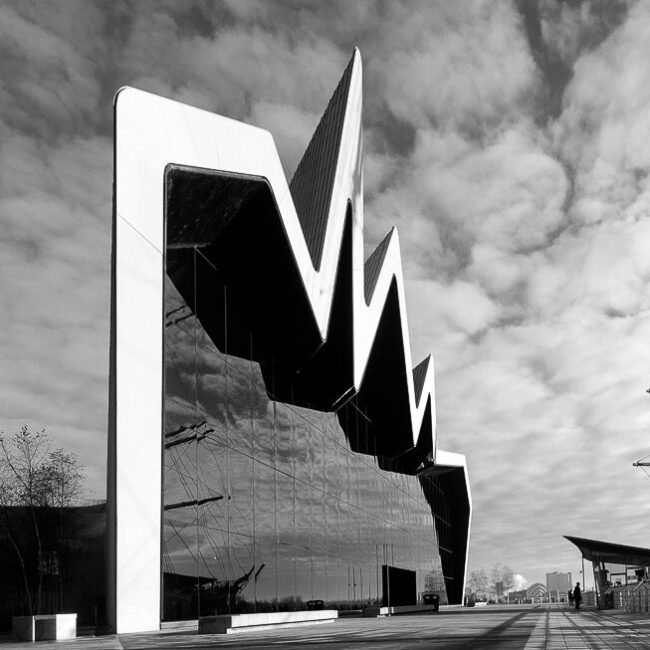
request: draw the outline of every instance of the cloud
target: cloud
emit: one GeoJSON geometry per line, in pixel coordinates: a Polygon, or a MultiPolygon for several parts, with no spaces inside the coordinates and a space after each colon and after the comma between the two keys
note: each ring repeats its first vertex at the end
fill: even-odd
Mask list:
{"type": "Polygon", "coordinates": [[[607,222],[581,233],[563,238],[548,253],[544,260],[536,262],[543,267],[529,282],[529,303],[532,312],[539,314],[560,314],[569,310],[594,311],[593,317],[603,314],[614,317],[634,316],[648,307],[648,280],[650,276],[650,268],[644,248],[644,242],[650,233],[650,223],[645,219],[640,221],[607,222]],[[580,269],[581,273],[571,273],[576,269],[580,269]]]}
{"type": "Polygon", "coordinates": [[[96,48],[94,40],[81,30],[70,29],[82,26],[85,20],[90,25],[97,22],[100,15],[91,3],[71,2],[61,11],[52,3],[36,6],[29,3],[14,5],[4,4],[0,9],[0,55],[3,61],[3,82],[0,88],[0,103],[3,108],[2,120],[8,127],[35,133],[50,140],[63,134],[77,133],[94,125],[101,92],[96,76],[96,48]]]}
{"type": "Polygon", "coordinates": [[[6,334],[0,342],[0,428],[12,432],[24,422],[49,428],[57,443],[79,451],[97,495],[103,492],[107,397],[112,94],[127,83],[271,129],[289,175],[295,167],[355,45],[364,57],[364,124],[367,250],[371,250],[394,224],[400,230],[414,359],[433,351],[436,361],[439,446],[468,453],[475,514],[470,561],[472,569],[505,560],[531,581],[542,581],[546,570],[577,570],[578,555],[560,535],[603,536],[603,513],[624,542],[646,544],[641,514],[647,512],[644,478],[629,465],[645,453],[643,437],[650,424],[647,383],[649,329],[648,192],[650,112],[647,3],[526,3],[332,2],[160,2],[26,2],[0,5],[2,71],[0,75],[0,269],[3,279],[0,301],[6,334]]]}
{"type": "Polygon", "coordinates": [[[496,317],[498,310],[481,288],[472,283],[460,281],[447,285],[425,280],[413,280],[409,285],[408,299],[409,313],[414,309],[417,316],[416,322],[411,327],[412,333],[417,337],[421,329],[425,332],[430,332],[437,328],[441,333],[451,331],[459,331],[467,335],[473,335],[489,327],[496,317]]]}
{"type": "Polygon", "coordinates": [[[262,101],[255,103],[252,107],[250,117],[251,123],[266,129],[272,133],[277,144],[279,153],[285,165],[285,175],[290,180],[305,150],[305,143],[309,141],[317,126],[320,115],[301,110],[291,105],[262,101]]]}
{"type": "Polygon", "coordinates": [[[385,50],[373,65],[373,72],[378,73],[377,67],[381,67],[384,80],[385,101],[396,116],[422,128],[437,126],[474,132],[487,124],[499,123],[526,103],[526,97],[535,81],[534,64],[526,48],[522,46],[522,37],[516,14],[507,3],[492,4],[484,2],[441,6],[437,12],[414,12],[408,4],[395,4],[394,14],[384,25],[390,28],[390,37],[394,47],[385,50]],[[504,66],[506,51],[508,66],[504,66]]]}
{"type": "Polygon", "coordinates": [[[566,90],[562,115],[552,129],[559,153],[575,172],[575,204],[568,214],[579,224],[597,223],[603,220],[623,218],[627,209],[643,194],[645,206],[646,180],[650,167],[650,150],[647,145],[650,128],[650,113],[648,109],[650,72],[647,65],[647,26],[650,19],[650,11],[646,3],[638,3],[631,8],[629,18],[594,50],[586,53],[575,61],[573,78],[566,90]]]}
{"type": "Polygon", "coordinates": [[[567,184],[562,166],[549,153],[541,135],[531,132],[528,125],[524,124],[514,128],[497,132],[493,140],[478,147],[466,142],[450,143],[448,138],[441,139],[436,133],[427,135],[434,141],[423,140],[421,150],[416,151],[414,158],[418,168],[418,182],[425,196],[435,201],[443,213],[441,217],[447,220],[464,235],[479,241],[490,241],[502,249],[516,251],[544,246],[552,233],[561,225],[564,218],[562,210],[567,184]]]}

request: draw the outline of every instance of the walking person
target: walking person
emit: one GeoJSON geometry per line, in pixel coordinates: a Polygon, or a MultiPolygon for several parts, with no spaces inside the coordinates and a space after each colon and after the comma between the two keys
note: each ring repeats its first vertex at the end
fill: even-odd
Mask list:
{"type": "Polygon", "coordinates": [[[574,603],[573,591],[570,588],[567,593],[569,606],[572,607],[574,603]]]}
{"type": "Polygon", "coordinates": [[[575,603],[575,609],[578,610],[580,606],[582,598],[580,584],[581,583],[577,582],[576,585],[573,590],[573,599],[575,603]]]}

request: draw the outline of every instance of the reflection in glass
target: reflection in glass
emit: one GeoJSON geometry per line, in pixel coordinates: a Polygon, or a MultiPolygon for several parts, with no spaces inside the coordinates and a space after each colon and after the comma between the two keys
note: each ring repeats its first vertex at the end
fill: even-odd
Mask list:
{"type": "MultiPolygon", "coordinates": [[[[446,502],[435,481],[383,471],[373,456],[352,453],[335,413],[324,413],[273,401],[268,396],[258,364],[229,354],[227,325],[220,351],[205,331],[168,277],[165,286],[164,498],[163,575],[163,619],[168,620],[194,619],[205,614],[293,610],[308,607],[311,600],[323,600],[327,608],[356,608],[379,603],[381,596],[381,565],[386,564],[415,571],[418,593],[434,589],[447,602],[439,554],[451,548],[446,502]],[[440,553],[435,533],[430,503],[441,523],[440,553]]],[[[227,324],[229,305],[226,286],[219,307],[227,324]]],[[[256,347],[251,333],[249,346],[256,347]]],[[[214,287],[224,283],[215,278],[214,287]]]]}

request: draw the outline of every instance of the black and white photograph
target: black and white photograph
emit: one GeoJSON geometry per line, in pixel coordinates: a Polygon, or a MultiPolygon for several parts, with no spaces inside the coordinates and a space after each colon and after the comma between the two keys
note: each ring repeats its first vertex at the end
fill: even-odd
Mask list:
{"type": "Polygon", "coordinates": [[[650,648],[650,0],[0,0],[0,648],[136,649],[141,648],[510,648],[650,648]]]}

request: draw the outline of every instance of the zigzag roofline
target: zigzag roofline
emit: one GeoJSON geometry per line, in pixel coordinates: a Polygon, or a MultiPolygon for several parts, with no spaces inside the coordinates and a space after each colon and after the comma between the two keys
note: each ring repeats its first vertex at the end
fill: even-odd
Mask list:
{"type": "MultiPolygon", "coordinates": [[[[412,371],[399,241],[393,230],[364,264],[363,253],[363,193],[361,127],[361,58],[355,49],[347,74],[345,101],[332,104],[340,136],[335,158],[323,166],[315,156],[304,174],[292,183],[293,192],[304,191],[306,179],[317,177],[328,185],[319,196],[329,196],[326,223],[319,222],[319,238],[309,246],[300,222],[310,224],[310,215],[299,216],[272,137],[267,131],[135,89],[121,88],[116,97],[113,244],[113,265],[109,439],[109,507],[120,511],[120,527],[109,532],[113,550],[108,600],[118,609],[108,613],[121,633],[158,625],[161,493],[160,436],[162,429],[162,393],[163,378],[161,313],[165,250],[165,177],[170,165],[262,179],[268,184],[306,299],[305,303],[317,340],[308,364],[330,368],[338,363],[337,351],[350,344],[349,377],[344,375],[341,409],[359,409],[359,403],[376,412],[376,426],[385,426],[387,434],[405,439],[394,454],[415,469],[422,453],[435,457],[435,413],[433,364],[431,356],[412,371]],[[337,303],[336,285],[349,270],[349,305],[337,303]],[[351,336],[342,343],[341,330],[330,330],[331,322],[351,322],[351,336]],[[146,553],[152,562],[132,575],[139,553],[146,553]],[[137,584],[118,600],[115,595],[124,583],[137,584]]],[[[464,459],[448,463],[451,472],[466,474],[464,459]]],[[[470,505],[468,488],[462,486],[458,497],[470,505]]]]}
{"type": "MultiPolygon", "coordinates": [[[[310,359],[313,374],[328,375],[337,393],[334,403],[321,403],[321,408],[338,408],[354,394],[363,393],[363,406],[378,429],[385,428],[384,437],[400,438],[390,445],[391,455],[419,445],[423,455],[435,454],[435,405],[433,359],[430,355],[419,366],[417,392],[414,384],[398,234],[394,227],[364,263],[363,254],[362,94],[362,73],[359,51],[355,50],[321,119],[289,186],[291,196],[278,211],[318,332],[317,363],[310,359]],[[370,356],[379,354],[377,333],[390,301],[399,324],[389,338],[382,338],[381,345],[391,347],[391,352],[374,370],[373,384],[387,384],[392,380],[394,388],[388,401],[373,399],[373,388],[368,386],[367,373],[370,356]],[[349,319],[332,324],[332,315],[337,295],[338,275],[351,265],[349,285],[338,288],[352,302],[349,319]],[[342,334],[331,329],[350,326],[351,350],[340,344],[342,334]],[[350,251],[343,246],[345,229],[350,226],[350,251]],[[391,417],[397,411],[400,418],[391,417]]],[[[265,257],[273,264],[273,250],[266,247],[256,252],[255,258],[265,257]]],[[[270,184],[275,197],[285,192],[285,186],[270,184]]],[[[295,391],[291,387],[281,398],[290,402],[295,391]]],[[[233,246],[247,246],[243,242],[232,242],[233,246]]],[[[286,284],[286,279],[278,282],[278,289],[286,284]]],[[[269,284],[268,274],[260,281],[269,284]]],[[[295,368],[304,374],[309,368],[295,368]]],[[[213,211],[223,211],[215,205],[213,211]]]]}
{"type": "Polygon", "coordinates": [[[396,285],[402,336],[401,347],[404,358],[409,421],[403,425],[409,430],[411,446],[416,446],[427,408],[431,408],[431,429],[428,433],[435,453],[435,398],[433,358],[429,357],[417,397],[414,385],[401,256],[397,231],[393,229],[364,264],[363,257],[362,91],[362,70],[360,53],[356,48],[290,184],[291,201],[286,195],[286,182],[272,186],[275,196],[286,197],[279,202],[281,215],[322,340],[327,340],[334,293],[336,273],[341,250],[347,206],[352,206],[352,244],[353,368],[352,389],[358,391],[361,387],[377,330],[393,281],[396,285]],[[329,201],[327,206],[307,201],[304,197],[318,196],[329,201]],[[337,154],[334,159],[331,155],[317,155],[332,150],[337,154]],[[310,250],[320,252],[314,259],[310,250]],[[305,212],[299,216],[296,206],[305,212]],[[334,140],[330,149],[328,139],[334,140]]]}
{"type": "MultiPolygon", "coordinates": [[[[172,140],[175,131],[165,127],[164,123],[190,112],[198,122],[204,122],[206,132],[214,131],[214,141],[168,142],[168,147],[176,152],[167,162],[265,177],[271,187],[322,342],[327,340],[344,224],[348,205],[352,207],[352,242],[353,374],[350,390],[359,392],[391,285],[396,287],[402,336],[401,341],[409,418],[402,426],[414,448],[421,433],[429,438],[436,455],[434,359],[429,357],[417,400],[413,377],[410,343],[399,238],[394,228],[367,261],[372,292],[367,303],[363,239],[362,106],[362,73],[360,53],[356,48],[336,92],[347,93],[343,101],[331,101],[320,123],[334,122],[340,131],[335,134],[338,142],[336,159],[318,159],[314,152],[328,147],[317,139],[324,134],[318,128],[305,154],[307,160],[300,163],[290,191],[272,136],[269,132],[144,92],[130,88],[121,89],[116,99],[122,106],[127,104],[151,106],[140,110],[152,117],[157,114],[163,122],[161,130],[172,140]],[[319,208],[319,214],[327,214],[327,222],[319,227],[317,236],[323,239],[311,245],[322,250],[319,268],[315,267],[293,197],[309,193],[310,188],[302,185],[312,183],[316,176],[321,185],[330,185],[320,193],[331,198],[326,209],[319,208]],[[421,429],[429,407],[431,411],[431,431],[424,433],[421,429]],[[235,151],[221,144],[230,140],[235,133],[239,143],[235,151]],[[250,149],[258,154],[247,161],[242,159],[250,149]],[[328,111],[343,112],[332,118],[328,111]]],[[[117,174],[142,173],[141,169],[129,171],[134,162],[125,162],[117,167],[117,174]]],[[[149,236],[149,241],[160,240],[161,251],[163,236],[149,236]]],[[[121,216],[120,200],[117,196],[117,213],[121,216]]],[[[151,129],[157,120],[151,119],[147,126],[151,129]]],[[[302,223],[309,223],[309,217],[303,217],[302,223]]]]}

